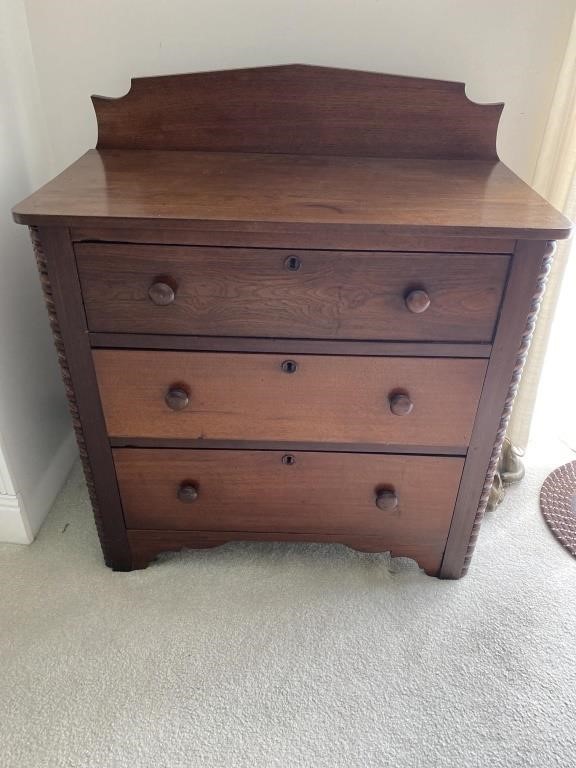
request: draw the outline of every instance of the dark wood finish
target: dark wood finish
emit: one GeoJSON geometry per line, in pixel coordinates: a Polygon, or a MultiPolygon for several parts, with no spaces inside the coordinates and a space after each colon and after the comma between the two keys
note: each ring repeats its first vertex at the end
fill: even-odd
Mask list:
{"type": "Polygon", "coordinates": [[[415,252],[499,253],[508,254],[514,252],[515,240],[491,238],[392,236],[384,228],[368,230],[356,228],[352,231],[348,228],[337,225],[326,226],[321,229],[312,229],[295,232],[288,228],[279,232],[265,232],[235,231],[227,226],[225,230],[215,229],[203,229],[197,226],[193,229],[135,228],[78,227],[71,230],[73,241],[78,242],[118,242],[146,244],[245,247],[268,247],[372,250],[415,252]]]}
{"type": "Polygon", "coordinates": [[[467,446],[487,365],[485,360],[469,360],[303,356],[296,359],[298,370],[287,376],[282,370],[281,356],[223,353],[160,352],[119,350],[95,350],[93,354],[108,433],[112,436],[131,436],[166,438],[226,439],[393,443],[467,446]],[[190,391],[190,406],[176,414],[166,407],[163,395],[174,382],[183,382],[190,391]],[[408,390],[415,407],[410,415],[400,420],[390,412],[388,394],[401,388],[408,390]]]}
{"type": "Polygon", "coordinates": [[[410,340],[491,342],[508,267],[509,256],[496,254],[420,254],[365,252],[286,250],[98,244],[82,243],[75,246],[89,328],[95,332],[161,333],[230,336],[325,338],[377,340],[410,340]],[[161,307],[149,301],[149,290],[161,272],[178,288],[175,300],[161,307]],[[297,269],[286,268],[291,258],[299,265],[297,269]]]}
{"type": "Polygon", "coordinates": [[[496,159],[496,132],[503,104],[482,105],[473,103],[466,97],[464,84],[443,81],[297,64],[133,79],[129,93],[119,98],[92,97],[98,123],[98,148],[194,150],[360,156],[496,159]]]}
{"type": "Polygon", "coordinates": [[[169,387],[165,395],[165,403],[172,411],[181,411],[189,405],[189,400],[190,394],[187,388],[181,385],[179,386],[173,386],[169,387]]]}
{"type": "Polygon", "coordinates": [[[393,414],[397,416],[405,416],[410,414],[414,408],[414,404],[407,393],[398,392],[391,395],[389,398],[390,409],[393,414]]]}
{"type": "MultiPolygon", "coordinates": [[[[197,486],[191,483],[184,482],[180,486],[177,491],[177,497],[180,502],[185,503],[190,503],[194,502],[198,500],[199,492],[197,486]]],[[[163,455],[164,461],[167,457],[163,455]]],[[[143,487],[143,491],[145,492],[145,487],[143,487]]]]}
{"type": "MultiPolygon", "coordinates": [[[[473,161],[297,156],[262,154],[237,155],[218,152],[91,150],[62,174],[14,209],[14,220],[27,224],[54,224],[91,227],[136,226],[219,230],[223,239],[227,231],[288,233],[287,241],[300,231],[314,236],[314,230],[341,231],[344,237],[359,230],[361,240],[367,235],[434,237],[556,239],[569,236],[570,223],[501,163],[473,161]]],[[[278,238],[281,247],[287,244],[278,238]]]]}
{"type": "Polygon", "coordinates": [[[429,309],[431,302],[430,296],[428,292],[420,289],[416,289],[409,292],[405,298],[405,303],[408,310],[414,314],[420,314],[429,309]]]}
{"type": "Polygon", "coordinates": [[[198,448],[216,450],[224,449],[229,450],[239,449],[254,450],[279,450],[288,451],[292,450],[309,451],[404,454],[447,456],[466,456],[467,446],[433,445],[404,444],[388,443],[348,443],[343,444],[308,441],[304,442],[284,441],[229,440],[191,439],[147,438],[123,436],[110,438],[110,443],[113,447],[158,448],[198,448]]]}
{"type": "Polygon", "coordinates": [[[388,512],[393,512],[399,507],[399,500],[395,491],[390,489],[382,489],[384,490],[377,491],[375,501],[376,505],[381,511],[388,512]]]}
{"type": "Polygon", "coordinates": [[[378,536],[393,546],[395,542],[437,544],[444,543],[463,465],[460,458],[406,457],[336,453],[292,453],[292,464],[284,464],[282,451],[186,451],[114,449],[114,455],[126,521],[128,529],[206,530],[344,534],[378,536]],[[178,491],[183,481],[198,488],[193,505],[180,501],[178,491]],[[381,489],[383,483],[396,490],[381,489]],[[420,515],[424,505],[427,515],[420,515]]]}
{"type": "Polygon", "coordinates": [[[349,341],[320,340],[207,337],[172,335],[105,333],[89,333],[90,342],[93,348],[159,349],[201,351],[224,351],[287,354],[295,353],[358,356],[422,357],[469,358],[490,358],[491,345],[471,343],[383,342],[370,341],[366,342],[349,341]]]}
{"type": "Polygon", "coordinates": [[[546,243],[520,242],[514,256],[498,331],[496,336],[484,386],[478,408],[467,460],[464,470],[440,574],[444,578],[458,578],[465,572],[474,526],[479,511],[482,516],[482,496],[485,491],[486,502],[492,481],[485,482],[500,430],[500,444],[496,451],[495,464],[506,428],[512,405],[533,330],[539,304],[545,283],[538,284],[538,279],[543,267],[543,262],[551,247],[546,243]]]}
{"type": "Polygon", "coordinates": [[[328,542],[413,558],[429,573],[455,579],[467,571],[542,296],[554,240],[568,236],[571,224],[496,159],[495,137],[500,105],[472,105],[459,84],[313,67],[282,67],[137,80],[125,98],[95,101],[99,124],[99,146],[13,210],[16,221],[37,227],[32,237],[106,563],[121,571],[144,566],[161,551],[214,546],[235,540],[328,542]],[[124,510],[116,476],[120,472],[124,510]]]}
{"type": "Polygon", "coordinates": [[[228,543],[243,541],[274,542],[280,541],[294,544],[313,543],[340,544],[361,552],[372,553],[391,552],[392,556],[413,558],[428,575],[437,577],[444,544],[439,540],[406,543],[402,541],[392,541],[386,537],[352,534],[331,534],[323,532],[307,533],[224,531],[203,531],[128,530],[127,533],[133,555],[133,568],[138,569],[146,568],[153,559],[161,553],[186,549],[201,549],[217,547],[228,543]]]}
{"type": "Polygon", "coordinates": [[[148,289],[148,297],[152,303],[158,306],[165,306],[174,302],[176,295],[176,286],[170,276],[163,276],[162,279],[156,279],[148,289]]]}
{"type": "Polygon", "coordinates": [[[33,233],[38,262],[52,328],[74,428],[93,507],[101,545],[106,563],[116,570],[130,570],[132,566],[131,555],[126,534],[111,449],[108,443],[86,329],[80,286],[68,230],[59,228],[51,228],[33,233]]]}

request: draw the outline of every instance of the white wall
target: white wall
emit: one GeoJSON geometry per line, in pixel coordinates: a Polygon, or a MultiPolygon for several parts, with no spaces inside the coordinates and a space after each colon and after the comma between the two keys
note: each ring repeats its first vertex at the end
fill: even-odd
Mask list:
{"type": "Polygon", "coordinates": [[[116,96],[128,91],[130,76],[136,76],[294,62],[340,66],[461,81],[468,83],[468,95],[478,101],[506,101],[499,141],[500,156],[526,180],[531,177],[545,124],[546,116],[576,3],[572,0],[334,0],[125,0],[26,0],[31,36],[57,167],[63,167],[95,142],[96,129],[88,94],[116,96]]]}
{"type": "Polygon", "coordinates": [[[117,96],[127,92],[131,76],[298,62],[465,81],[472,100],[506,102],[499,138],[500,156],[525,179],[531,180],[576,0],[349,0],[67,0],[0,0],[0,26],[7,61],[0,84],[7,96],[8,116],[1,139],[2,158],[0,321],[0,437],[14,484],[10,498],[20,499],[33,523],[24,518],[19,535],[28,539],[45,511],[38,498],[49,499],[62,472],[50,471],[50,456],[63,468],[70,457],[70,432],[30,250],[24,229],[9,223],[7,209],[42,179],[63,168],[96,142],[96,129],[89,94],[117,96]]]}
{"type": "Polygon", "coordinates": [[[51,149],[43,119],[22,0],[0,0],[0,349],[0,540],[27,543],[32,540],[69,470],[76,453],[47,319],[27,230],[11,222],[10,207],[52,174],[51,149]]]}

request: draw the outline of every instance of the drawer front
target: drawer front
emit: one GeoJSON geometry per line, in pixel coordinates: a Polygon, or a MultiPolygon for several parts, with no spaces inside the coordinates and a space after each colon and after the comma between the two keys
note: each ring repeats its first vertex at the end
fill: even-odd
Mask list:
{"type": "Polygon", "coordinates": [[[93,354],[108,432],[115,437],[324,442],[450,446],[466,450],[488,361],[471,359],[356,357],[298,355],[285,358],[280,355],[120,350],[94,350],[93,354]]]}
{"type": "Polygon", "coordinates": [[[135,529],[202,530],[360,534],[384,536],[398,543],[438,543],[446,540],[464,459],[366,454],[230,450],[114,449],[114,457],[127,527],[135,529]]]}
{"type": "Polygon", "coordinates": [[[85,243],[75,246],[89,329],[96,332],[121,332],[200,335],[382,340],[455,341],[488,342],[492,339],[510,257],[500,254],[452,254],[316,251],[85,243]]]}

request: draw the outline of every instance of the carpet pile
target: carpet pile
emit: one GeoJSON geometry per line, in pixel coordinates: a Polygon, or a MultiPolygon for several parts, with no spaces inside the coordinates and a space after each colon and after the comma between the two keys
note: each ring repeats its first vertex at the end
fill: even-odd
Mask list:
{"type": "Polygon", "coordinates": [[[554,540],[539,513],[539,486],[554,465],[544,461],[528,467],[527,477],[486,520],[468,577],[455,583],[427,578],[412,561],[356,553],[340,546],[241,543],[195,553],[165,554],[145,571],[115,574],[103,566],[83,479],[76,467],[33,546],[0,545],[0,764],[5,768],[212,768],[348,768],[397,765],[409,768],[548,767],[576,765],[576,561],[554,540]]]}

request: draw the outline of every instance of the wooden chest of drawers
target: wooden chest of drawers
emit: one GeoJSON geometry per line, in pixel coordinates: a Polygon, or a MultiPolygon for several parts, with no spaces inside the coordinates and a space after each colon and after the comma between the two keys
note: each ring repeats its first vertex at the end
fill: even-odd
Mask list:
{"type": "Polygon", "coordinates": [[[414,558],[430,574],[454,579],[465,573],[486,502],[556,239],[568,236],[571,224],[497,161],[495,139],[501,106],[469,103],[460,84],[304,66],[286,66],[136,80],[123,99],[94,99],[99,128],[98,147],[14,210],[15,220],[30,226],[106,564],[120,571],[143,567],[160,551],[218,545],[235,539],[332,542],[414,558]]]}

